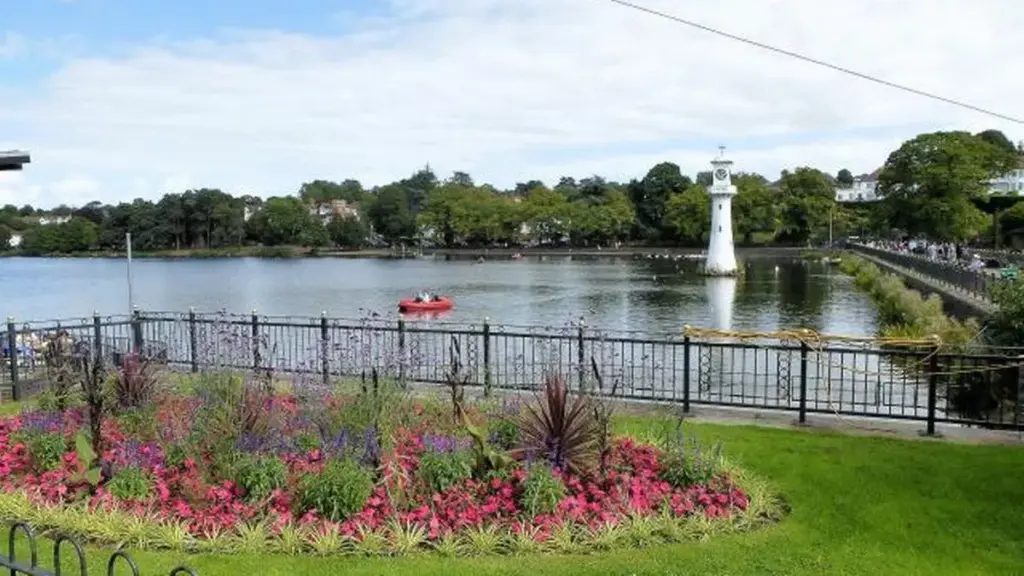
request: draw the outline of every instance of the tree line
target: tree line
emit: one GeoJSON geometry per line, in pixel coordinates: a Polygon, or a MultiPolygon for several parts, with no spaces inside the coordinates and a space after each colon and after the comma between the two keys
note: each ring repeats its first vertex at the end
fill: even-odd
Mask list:
{"type": "MultiPolygon", "coordinates": [[[[428,243],[441,246],[530,245],[605,246],[620,243],[655,245],[698,245],[705,242],[710,228],[709,171],[690,178],[674,163],[662,161],[641,177],[622,184],[595,175],[578,180],[566,176],[550,187],[538,180],[523,181],[508,191],[477,183],[464,171],[440,180],[428,166],[397,182],[368,189],[356,180],[306,182],[295,194],[275,197],[235,196],[218,189],[199,189],[165,195],[157,201],[139,199],[114,205],[92,202],[76,208],[64,206],[49,210],[9,205],[0,209],[0,246],[7,246],[15,233],[21,237],[19,252],[29,255],[125,250],[125,233],[131,233],[134,248],[141,251],[216,249],[250,245],[359,248],[368,246],[428,243]]],[[[785,171],[773,183],[762,175],[742,172],[732,175],[738,190],[734,203],[733,220],[738,243],[808,244],[843,236],[925,235],[940,240],[964,242],[995,233],[993,227],[1009,232],[1024,228],[1024,206],[1010,198],[995,206],[986,182],[1020,166],[1021,150],[1000,132],[991,130],[979,133],[939,132],[917,135],[888,156],[878,178],[878,203],[838,204],[835,189],[854,184],[849,169],[833,175],[807,166],[785,171]]]]}

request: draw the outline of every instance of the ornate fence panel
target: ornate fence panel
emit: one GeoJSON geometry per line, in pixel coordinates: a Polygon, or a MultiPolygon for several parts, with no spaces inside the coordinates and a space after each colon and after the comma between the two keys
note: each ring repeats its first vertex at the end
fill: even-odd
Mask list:
{"type": "MultiPolygon", "coordinates": [[[[0,568],[11,575],[38,576],[89,575],[85,549],[78,541],[67,536],[58,535],[52,538],[52,554],[48,563],[41,565],[39,536],[28,524],[18,522],[9,527],[6,553],[0,553],[0,568]]],[[[122,550],[116,550],[108,558],[105,564],[105,572],[108,576],[123,575],[139,576],[143,573],[131,555],[122,550]]],[[[186,566],[178,566],[169,571],[169,576],[198,576],[197,572],[186,566]]]]}
{"type": "MultiPolygon", "coordinates": [[[[956,355],[929,349],[900,349],[832,342],[807,343],[785,337],[744,338],[607,332],[576,323],[560,327],[507,326],[489,323],[459,324],[428,320],[370,318],[361,320],[244,315],[146,312],[124,317],[101,317],[9,327],[5,335],[45,340],[60,332],[68,334],[79,352],[116,363],[132,350],[180,372],[237,370],[269,372],[298,386],[327,385],[340,379],[359,380],[372,373],[410,383],[444,383],[455,357],[469,384],[492,389],[525,390],[537,388],[548,374],[560,374],[577,390],[595,383],[595,367],[606,387],[622,398],[681,403],[687,411],[692,404],[793,411],[802,420],[814,413],[926,421],[929,431],[939,422],[1021,429],[1020,351],[981,351],[971,355],[956,355]]],[[[0,391],[5,397],[30,395],[54,375],[43,356],[8,362],[0,372],[0,391]]]]}

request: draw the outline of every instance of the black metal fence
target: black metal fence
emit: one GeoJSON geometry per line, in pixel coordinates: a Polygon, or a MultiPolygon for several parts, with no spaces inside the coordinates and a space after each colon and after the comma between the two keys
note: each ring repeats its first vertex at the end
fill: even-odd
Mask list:
{"type": "Polygon", "coordinates": [[[1018,267],[1024,265],[1024,252],[1019,250],[1007,249],[973,249],[973,252],[979,254],[985,261],[994,261],[1003,266],[1007,266],[1014,265],[1018,267]]]}
{"type": "Polygon", "coordinates": [[[679,403],[687,412],[693,404],[792,411],[803,421],[812,413],[923,421],[930,432],[940,422],[1019,430],[1024,424],[1022,413],[1021,355],[1015,350],[981,350],[969,355],[931,349],[888,349],[866,345],[824,345],[787,339],[689,338],[679,334],[646,334],[602,331],[582,324],[553,328],[446,323],[430,320],[305,318],[215,314],[139,312],[132,316],[102,317],[22,324],[8,323],[0,338],[14,354],[5,356],[0,378],[0,394],[24,399],[44,387],[48,379],[48,366],[32,345],[64,330],[82,352],[114,362],[135,349],[177,371],[198,373],[209,370],[270,370],[290,377],[295,384],[359,377],[373,370],[406,382],[444,383],[452,350],[456,351],[470,383],[488,389],[535,389],[550,372],[568,376],[575,387],[587,384],[594,365],[607,385],[614,383],[621,398],[679,403]]]}
{"type": "Polygon", "coordinates": [[[864,245],[857,244],[852,246],[854,251],[859,251],[884,261],[924,275],[948,287],[959,289],[977,298],[991,303],[990,291],[992,286],[1004,280],[988,272],[971,270],[962,265],[947,261],[933,260],[916,254],[900,253],[864,245]]]}
{"type": "MultiPolygon", "coordinates": [[[[10,576],[20,575],[31,576],[58,576],[69,573],[84,576],[89,573],[85,550],[79,541],[64,535],[53,536],[52,554],[50,566],[40,566],[39,537],[29,524],[19,522],[11,525],[8,534],[6,555],[0,553],[0,569],[5,569],[10,576]],[[74,558],[69,558],[66,554],[69,548],[74,558]]],[[[110,576],[128,574],[140,576],[140,570],[135,560],[126,551],[118,550],[109,555],[106,564],[106,574],[110,576]]],[[[197,572],[186,566],[178,566],[169,571],[169,576],[198,576],[197,572]]]]}

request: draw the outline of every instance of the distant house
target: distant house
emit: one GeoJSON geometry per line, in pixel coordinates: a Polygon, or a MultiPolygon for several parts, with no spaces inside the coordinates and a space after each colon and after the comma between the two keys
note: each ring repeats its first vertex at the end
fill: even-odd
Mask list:
{"type": "Polygon", "coordinates": [[[310,207],[310,214],[318,218],[325,224],[335,217],[351,217],[356,219],[360,219],[360,214],[357,206],[351,204],[344,200],[331,200],[333,201],[316,203],[310,207]]]}
{"type": "Polygon", "coordinates": [[[883,168],[879,168],[869,174],[865,174],[855,177],[852,186],[844,188],[836,188],[836,202],[872,202],[880,199],[877,193],[878,179],[883,168]]]}
{"type": "Polygon", "coordinates": [[[22,234],[18,233],[13,233],[10,238],[8,248],[16,248],[20,246],[22,242],[23,238],[22,234]]]}
{"type": "Polygon", "coordinates": [[[1024,155],[1018,159],[1018,165],[1017,169],[1013,170],[1002,176],[989,182],[989,194],[999,194],[1022,195],[1024,192],[1024,155]]]}
{"type": "MultiPolygon", "coordinates": [[[[878,179],[882,169],[880,168],[871,173],[855,177],[853,186],[846,188],[840,188],[836,190],[836,201],[841,202],[871,202],[881,199],[877,193],[878,179]]],[[[1024,157],[1022,157],[1018,168],[989,182],[989,194],[1001,194],[1020,195],[1024,194],[1024,157]]]]}
{"type": "Polygon", "coordinates": [[[69,216],[54,216],[40,216],[38,219],[38,224],[42,226],[62,224],[69,221],[72,218],[69,216]]]}

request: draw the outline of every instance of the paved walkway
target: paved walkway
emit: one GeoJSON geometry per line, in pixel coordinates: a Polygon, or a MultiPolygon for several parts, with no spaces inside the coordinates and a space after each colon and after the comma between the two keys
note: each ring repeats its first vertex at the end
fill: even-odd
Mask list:
{"type": "MultiPolygon", "coordinates": [[[[927,441],[943,441],[970,444],[1024,445],[1024,431],[995,430],[937,423],[935,437],[924,436],[926,422],[867,417],[842,416],[837,414],[809,413],[805,424],[798,424],[798,413],[793,411],[721,406],[691,405],[691,412],[685,416],[687,421],[725,425],[755,426],[782,429],[816,431],[857,435],[879,436],[927,441]]],[[[671,418],[682,412],[681,403],[673,403],[639,400],[612,400],[618,415],[651,416],[659,413],[671,418]]],[[[532,398],[532,393],[523,391],[494,390],[496,395],[532,398]]],[[[438,390],[434,387],[420,388],[420,393],[432,393],[438,390]]],[[[481,389],[467,390],[467,394],[479,397],[481,389]]]]}
{"type": "Polygon", "coordinates": [[[953,425],[937,424],[935,437],[924,437],[925,423],[917,421],[889,420],[878,418],[855,417],[824,414],[809,414],[805,425],[797,424],[797,413],[777,412],[753,409],[706,407],[694,407],[692,419],[696,421],[728,425],[752,425],[776,428],[817,430],[859,435],[882,436],[906,439],[937,440],[973,444],[1007,444],[1024,446],[1024,431],[1018,432],[975,428],[953,425]]]}

